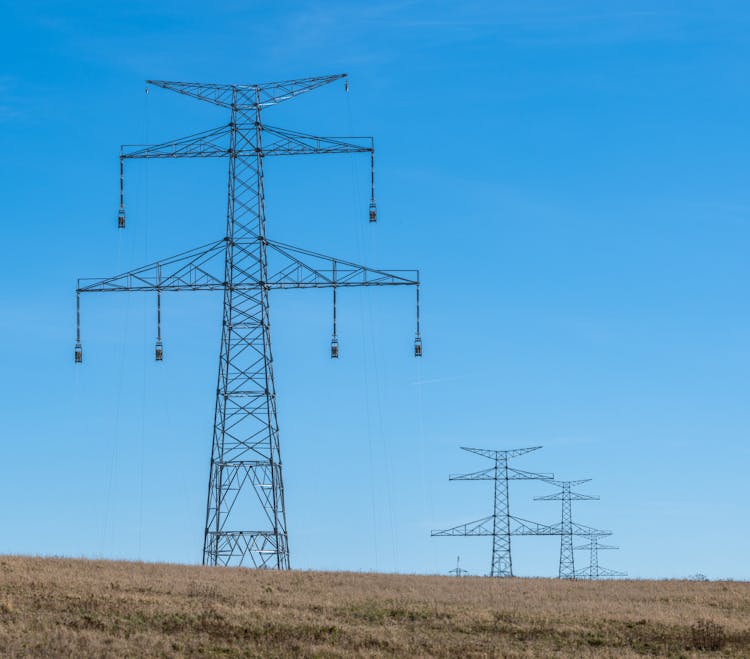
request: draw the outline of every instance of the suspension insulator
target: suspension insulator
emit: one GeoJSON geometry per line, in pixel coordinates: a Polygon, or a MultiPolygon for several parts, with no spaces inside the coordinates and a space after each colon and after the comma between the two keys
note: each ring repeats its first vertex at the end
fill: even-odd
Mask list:
{"type": "Polygon", "coordinates": [[[158,361],[162,361],[164,352],[163,351],[163,345],[161,341],[162,340],[157,340],[155,347],[155,360],[158,361]]]}
{"type": "Polygon", "coordinates": [[[376,205],[374,200],[371,200],[369,206],[369,222],[374,223],[377,221],[377,214],[376,205]]]}
{"type": "Polygon", "coordinates": [[[331,359],[337,359],[339,356],[339,345],[338,340],[336,336],[334,336],[331,341],[330,353],[331,359]]]}
{"type": "Polygon", "coordinates": [[[125,214],[124,209],[120,209],[118,213],[117,219],[118,223],[118,229],[124,229],[125,227],[125,214]]]}
{"type": "Polygon", "coordinates": [[[422,355],[422,342],[421,338],[418,334],[415,338],[414,345],[414,356],[417,357],[421,357],[422,355]]]}
{"type": "Polygon", "coordinates": [[[80,342],[75,343],[74,355],[74,359],[75,363],[82,363],[82,347],[80,342]]]}

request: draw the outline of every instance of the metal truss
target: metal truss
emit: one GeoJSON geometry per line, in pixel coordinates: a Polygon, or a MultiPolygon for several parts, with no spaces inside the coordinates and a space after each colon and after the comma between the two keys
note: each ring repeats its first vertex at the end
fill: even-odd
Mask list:
{"type": "Polygon", "coordinates": [[[467,474],[449,476],[449,480],[494,480],[494,501],[493,514],[479,520],[447,529],[432,531],[431,536],[491,536],[493,540],[490,576],[497,577],[512,577],[511,535],[531,535],[535,529],[540,531],[551,528],[510,515],[509,505],[509,480],[551,480],[555,476],[551,474],[539,474],[519,470],[509,467],[508,460],[542,448],[538,446],[532,447],[501,451],[462,447],[462,449],[490,459],[494,462],[493,466],[484,470],[467,474]]]}
{"type": "Polygon", "coordinates": [[[147,84],[163,88],[226,108],[246,111],[272,106],[346,77],[347,73],[322,76],[263,83],[243,84],[223,84],[146,80],[147,84]]]}
{"type": "Polygon", "coordinates": [[[456,567],[448,571],[448,573],[454,576],[459,577],[464,576],[468,574],[468,570],[466,570],[460,567],[460,555],[456,562],[456,567]]]}
{"type": "MultiPolygon", "coordinates": [[[[232,287],[236,290],[250,290],[260,287],[270,290],[274,289],[414,285],[418,283],[420,273],[416,270],[379,270],[273,241],[265,240],[267,257],[275,266],[267,280],[260,279],[250,271],[246,280],[240,281],[232,287]]],[[[224,275],[225,240],[220,240],[142,267],[104,279],[80,278],[77,293],[100,292],[212,291],[223,290],[227,285],[224,275]]],[[[251,243],[235,243],[236,252],[245,254],[250,259],[254,257],[255,240],[251,243]]]]}
{"type": "Polygon", "coordinates": [[[603,567],[599,565],[598,554],[599,550],[616,550],[620,547],[600,543],[600,538],[608,534],[600,532],[593,532],[588,534],[583,534],[587,539],[587,543],[574,547],[574,550],[585,550],[589,552],[589,565],[581,569],[576,571],[576,578],[593,580],[597,579],[623,577],[627,576],[627,573],[613,570],[603,567]]]}
{"type": "Polygon", "coordinates": [[[598,500],[600,497],[573,492],[572,487],[588,482],[592,479],[584,479],[575,481],[565,481],[549,480],[545,482],[560,488],[559,492],[550,495],[535,497],[534,500],[542,501],[561,500],[561,522],[557,526],[561,540],[561,546],[559,566],[559,577],[565,579],[574,579],[576,575],[574,560],[573,535],[589,535],[592,531],[604,535],[610,535],[610,532],[596,530],[576,524],[572,521],[572,500],[598,500]]]}
{"type": "Polygon", "coordinates": [[[414,356],[422,356],[419,313],[419,272],[415,270],[380,270],[267,239],[263,163],[265,157],[322,154],[369,153],[371,163],[369,221],[377,221],[374,193],[374,140],[370,137],[323,137],[265,125],[260,111],[345,77],[341,74],[268,83],[239,85],[157,81],[146,83],[230,110],[229,122],[219,127],[159,144],[122,146],[120,154],[120,203],[117,226],[125,228],[124,165],[126,160],[157,158],[227,158],[229,172],[226,229],[221,239],[112,277],[78,280],[75,362],[83,362],[80,334],[80,294],[110,292],[156,292],[157,301],[157,329],[156,360],[164,358],[161,337],[161,296],[162,292],[201,291],[223,291],[222,331],[203,546],[203,564],[234,565],[286,569],[290,566],[269,317],[269,291],[281,289],[329,288],[333,290],[333,333],[330,356],[339,357],[336,329],[336,290],[342,288],[365,286],[414,286],[417,292],[417,323],[414,344],[414,356]]]}

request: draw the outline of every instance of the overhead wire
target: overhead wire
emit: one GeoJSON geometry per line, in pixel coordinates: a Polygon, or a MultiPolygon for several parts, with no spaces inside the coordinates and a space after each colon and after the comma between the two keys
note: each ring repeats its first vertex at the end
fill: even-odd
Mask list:
{"type": "MultiPolygon", "coordinates": [[[[147,360],[143,358],[143,386],[142,390],[140,439],[138,472],[139,476],[138,515],[138,541],[137,554],[139,561],[142,557],[144,502],[145,454],[145,443],[147,400],[149,400],[150,383],[148,376],[147,360]]],[[[143,166],[144,189],[143,215],[144,227],[144,263],[149,261],[148,237],[150,216],[149,211],[149,163],[147,158],[143,166]]],[[[144,97],[143,124],[143,144],[149,144],[149,98],[148,87],[146,87],[144,97]]],[[[143,317],[144,336],[143,345],[148,345],[148,313],[146,312],[143,317]]],[[[144,300],[144,311],[148,300],[144,300]]]]}
{"type": "MultiPolygon", "coordinates": [[[[371,391],[369,372],[367,365],[367,344],[365,334],[366,326],[363,313],[360,317],[362,327],[360,333],[363,357],[365,361],[365,366],[362,370],[367,431],[367,435],[372,526],[373,548],[375,563],[375,571],[379,571],[378,521],[377,508],[377,489],[375,461],[375,453],[372,426],[371,391]]],[[[348,153],[350,165],[352,178],[351,186],[353,193],[354,206],[358,211],[361,207],[360,180],[357,154],[348,153]]],[[[367,241],[363,229],[363,224],[355,214],[356,219],[353,224],[356,246],[360,262],[367,263],[368,259],[367,241]]],[[[347,82],[345,95],[346,101],[348,129],[349,134],[354,133],[349,87],[347,82]]],[[[358,292],[360,309],[364,309],[365,297],[363,289],[359,287],[358,292]]]]}
{"type": "MultiPolygon", "coordinates": [[[[432,469],[428,469],[428,462],[431,454],[426,447],[424,423],[424,386],[422,360],[418,359],[416,364],[417,378],[415,384],[417,388],[417,401],[418,431],[420,451],[420,460],[421,488],[423,496],[423,516],[429,515],[430,529],[435,528],[434,498],[432,488],[432,482],[426,474],[432,473],[432,469]]],[[[437,557],[434,543],[430,543],[430,548],[432,564],[436,564],[437,557]]]]}
{"type": "MultiPolygon", "coordinates": [[[[120,303],[120,311],[121,319],[118,325],[121,335],[121,339],[115,347],[113,356],[117,367],[117,385],[115,399],[114,422],[112,430],[109,434],[110,441],[109,450],[109,460],[105,469],[104,508],[102,522],[100,545],[100,553],[103,557],[108,555],[107,547],[109,530],[110,515],[119,465],[119,453],[120,415],[123,386],[125,353],[126,345],[125,340],[128,328],[130,296],[124,296],[126,301],[120,303]]],[[[117,230],[115,259],[116,271],[120,272],[122,268],[124,245],[123,231],[117,230]]]]}
{"type": "MultiPolygon", "coordinates": [[[[374,393],[375,429],[379,439],[379,447],[382,454],[383,469],[386,510],[390,536],[393,567],[397,572],[399,568],[399,560],[393,497],[393,471],[390,444],[386,439],[382,400],[382,387],[375,335],[371,330],[374,326],[374,316],[372,296],[360,288],[359,292],[361,308],[365,308],[362,337],[365,366],[363,370],[365,375],[368,425],[368,443],[373,444],[373,415],[371,409],[371,398],[374,393]],[[371,369],[374,379],[374,385],[370,386],[369,377],[371,369]],[[369,336],[369,347],[366,341],[369,336]]],[[[372,235],[372,224],[368,222],[366,227],[359,219],[356,223],[362,262],[367,264],[378,254],[377,245],[372,235]]],[[[358,160],[351,156],[355,178],[354,185],[357,208],[362,208],[359,192],[360,182],[358,160]]],[[[350,133],[354,132],[353,127],[351,103],[347,92],[347,113],[350,133]]],[[[377,499],[373,491],[373,505],[375,508],[377,499]]],[[[372,476],[373,484],[375,478],[376,470],[372,476]]],[[[375,468],[371,459],[371,469],[375,468]]]]}

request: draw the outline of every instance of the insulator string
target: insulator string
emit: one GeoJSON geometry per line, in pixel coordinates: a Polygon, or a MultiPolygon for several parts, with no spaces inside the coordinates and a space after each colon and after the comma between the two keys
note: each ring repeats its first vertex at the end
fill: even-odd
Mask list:
{"type": "Polygon", "coordinates": [[[416,336],[420,338],[420,287],[417,283],[416,290],[416,336]]]}
{"type": "Polygon", "coordinates": [[[157,289],[157,342],[161,342],[161,334],[160,330],[161,320],[161,306],[160,302],[161,294],[159,289],[157,289]]]}
{"type": "Polygon", "coordinates": [[[371,197],[369,205],[369,220],[371,224],[377,221],[377,212],[375,200],[374,177],[374,138],[371,138],[371,147],[370,151],[371,155],[371,197]]]}
{"type": "Polygon", "coordinates": [[[334,284],[333,291],[333,335],[335,339],[337,332],[337,294],[336,287],[334,284]]]}
{"type": "Polygon", "coordinates": [[[371,203],[375,201],[375,178],[374,155],[374,139],[371,139],[371,203]]]}
{"type": "Polygon", "coordinates": [[[156,281],[157,303],[157,334],[155,350],[155,357],[156,361],[163,361],[163,347],[161,337],[161,265],[157,263],[156,270],[156,281]]]}
{"type": "Polygon", "coordinates": [[[121,146],[120,163],[120,205],[118,213],[118,228],[124,228],[125,226],[124,195],[124,158],[121,146]]]}
{"type": "Polygon", "coordinates": [[[76,293],[76,340],[77,344],[80,344],[80,293],[76,293]]]}
{"type": "Polygon", "coordinates": [[[77,289],[76,294],[76,341],[74,349],[74,363],[82,363],[82,349],[80,339],[80,293],[77,289]]]}
{"type": "Polygon", "coordinates": [[[124,159],[121,152],[120,161],[120,211],[124,210],[124,159]]]}
{"type": "Polygon", "coordinates": [[[337,297],[336,274],[336,262],[335,259],[332,263],[332,277],[333,285],[332,289],[333,295],[333,331],[331,341],[331,358],[338,358],[339,352],[337,334],[337,297]]]}

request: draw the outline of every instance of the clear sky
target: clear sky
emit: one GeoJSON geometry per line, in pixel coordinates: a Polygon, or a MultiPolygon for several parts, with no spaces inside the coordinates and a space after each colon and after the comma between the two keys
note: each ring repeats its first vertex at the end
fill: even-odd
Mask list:
{"type": "MultiPolygon", "coordinates": [[[[429,538],[429,530],[478,519],[492,512],[489,483],[449,483],[448,474],[489,466],[459,445],[502,449],[542,444],[545,449],[517,460],[518,469],[554,472],[559,479],[593,478],[581,491],[602,496],[574,507],[576,521],[611,530],[619,552],[602,553],[601,563],[639,577],[748,577],[747,548],[750,316],[748,312],[750,7],[744,2],[320,2],[0,2],[0,207],[2,307],[0,314],[0,438],[0,552],[200,562],[219,337],[221,297],[205,293],[163,296],[164,363],[154,363],[155,301],[151,295],[98,295],[83,299],[84,365],[73,365],[75,278],[114,274],[224,236],[226,162],[134,162],[127,172],[128,229],[116,230],[119,144],[162,141],[225,123],[225,112],[157,89],[144,94],[145,78],[219,82],[253,82],[348,71],[351,91],[338,83],[267,113],[267,122],[320,135],[372,134],[376,137],[379,223],[367,224],[368,162],[354,155],[274,160],[266,165],[268,232],[271,238],[378,267],[419,267],[422,273],[424,358],[412,357],[413,292],[402,289],[344,291],[339,297],[340,360],[329,360],[330,291],[285,291],[272,295],[271,312],[292,563],[293,567],[443,573],[460,563],[474,575],[489,571],[490,539],[429,538]]],[[[518,575],[556,575],[559,538],[514,540],[514,568],[518,575]]],[[[521,483],[510,492],[515,514],[547,523],[559,520],[558,504],[530,500],[550,490],[543,483],[521,483]]]]}

